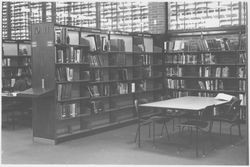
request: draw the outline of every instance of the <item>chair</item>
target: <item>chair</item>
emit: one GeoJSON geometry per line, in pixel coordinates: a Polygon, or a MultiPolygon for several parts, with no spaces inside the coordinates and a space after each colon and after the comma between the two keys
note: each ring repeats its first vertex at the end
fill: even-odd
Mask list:
{"type": "MultiPolygon", "coordinates": [[[[161,130],[161,135],[163,134],[163,130],[165,127],[168,138],[169,140],[169,136],[167,127],[166,123],[172,119],[164,115],[164,113],[160,112],[161,113],[151,114],[153,115],[142,116],[140,119],[140,123],[139,121],[138,126],[136,131],[135,142],[136,142],[138,135],[139,128],[142,126],[148,125],[149,127],[149,138],[150,136],[150,126],[153,125],[153,142],[154,144],[155,134],[155,124],[158,123],[163,124],[162,131],[161,130]]],[[[139,101],[136,99],[134,102],[135,108],[137,115],[139,114],[139,110],[138,105],[139,101]]],[[[147,99],[140,99],[140,104],[148,102],[147,99]]]]}
{"type": "Polygon", "coordinates": [[[234,97],[228,108],[225,109],[221,111],[222,110],[220,110],[218,115],[216,115],[213,117],[213,121],[219,121],[220,125],[220,136],[221,134],[221,130],[222,122],[225,122],[231,124],[230,129],[230,139],[231,141],[232,131],[232,127],[237,125],[238,127],[239,132],[239,136],[241,136],[241,130],[240,123],[241,125],[240,116],[240,106],[241,100],[237,99],[239,98],[234,97]]]}
{"type": "Polygon", "coordinates": [[[211,138],[211,132],[213,124],[213,122],[212,115],[214,106],[208,106],[210,107],[206,107],[204,110],[199,112],[199,114],[195,114],[194,117],[189,117],[189,119],[185,122],[181,123],[179,126],[179,130],[180,132],[184,130],[184,128],[188,128],[191,130],[190,132],[191,140],[191,144],[192,142],[192,129],[195,129],[196,131],[196,156],[198,156],[198,133],[199,131],[204,132],[208,132],[208,133],[211,138]]]}

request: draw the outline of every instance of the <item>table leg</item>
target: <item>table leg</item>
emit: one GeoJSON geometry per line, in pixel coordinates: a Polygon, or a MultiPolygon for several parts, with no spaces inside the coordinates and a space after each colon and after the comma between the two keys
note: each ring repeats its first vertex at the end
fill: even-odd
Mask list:
{"type": "Polygon", "coordinates": [[[140,110],[138,108],[138,129],[139,127],[138,132],[138,147],[140,147],[140,136],[141,138],[140,133],[140,110]]]}
{"type": "Polygon", "coordinates": [[[198,157],[198,128],[196,126],[196,157],[198,157]]]}

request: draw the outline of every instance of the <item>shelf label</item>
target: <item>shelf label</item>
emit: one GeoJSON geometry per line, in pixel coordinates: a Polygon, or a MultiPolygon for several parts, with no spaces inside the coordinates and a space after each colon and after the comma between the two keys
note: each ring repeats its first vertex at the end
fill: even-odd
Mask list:
{"type": "Polygon", "coordinates": [[[47,41],[47,46],[49,47],[53,47],[53,41],[47,41]]]}
{"type": "Polygon", "coordinates": [[[37,47],[37,41],[33,41],[31,44],[32,47],[37,47]]]}

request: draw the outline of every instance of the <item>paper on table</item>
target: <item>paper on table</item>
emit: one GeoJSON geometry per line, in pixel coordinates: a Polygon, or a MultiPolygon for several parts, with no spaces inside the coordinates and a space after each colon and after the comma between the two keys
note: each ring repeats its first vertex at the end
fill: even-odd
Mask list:
{"type": "Polygon", "coordinates": [[[231,101],[234,96],[228,95],[229,94],[220,93],[214,98],[217,99],[222,100],[231,101]]]}

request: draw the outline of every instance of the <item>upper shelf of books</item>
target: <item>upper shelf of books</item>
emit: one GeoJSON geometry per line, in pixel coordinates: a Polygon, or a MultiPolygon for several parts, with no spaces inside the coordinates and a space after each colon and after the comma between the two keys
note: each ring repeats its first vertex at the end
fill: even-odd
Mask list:
{"type": "Polygon", "coordinates": [[[31,56],[31,46],[29,41],[3,41],[2,46],[2,55],[5,56],[31,56]]]}
{"type": "Polygon", "coordinates": [[[199,39],[178,39],[170,41],[164,42],[164,50],[169,53],[188,52],[192,53],[209,52],[214,52],[212,53],[221,52],[225,53],[238,52],[245,52],[246,48],[246,37],[230,38],[225,38],[227,37],[223,38],[219,38],[199,39]]]}
{"type": "Polygon", "coordinates": [[[70,27],[55,25],[55,45],[58,47],[77,47],[77,46],[81,47],[85,46],[89,47],[89,51],[95,53],[101,52],[114,53],[161,53],[163,48],[155,46],[154,47],[153,36],[149,34],[134,34],[123,32],[114,32],[106,31],[95,29],[82,28],[70,27]]]}

